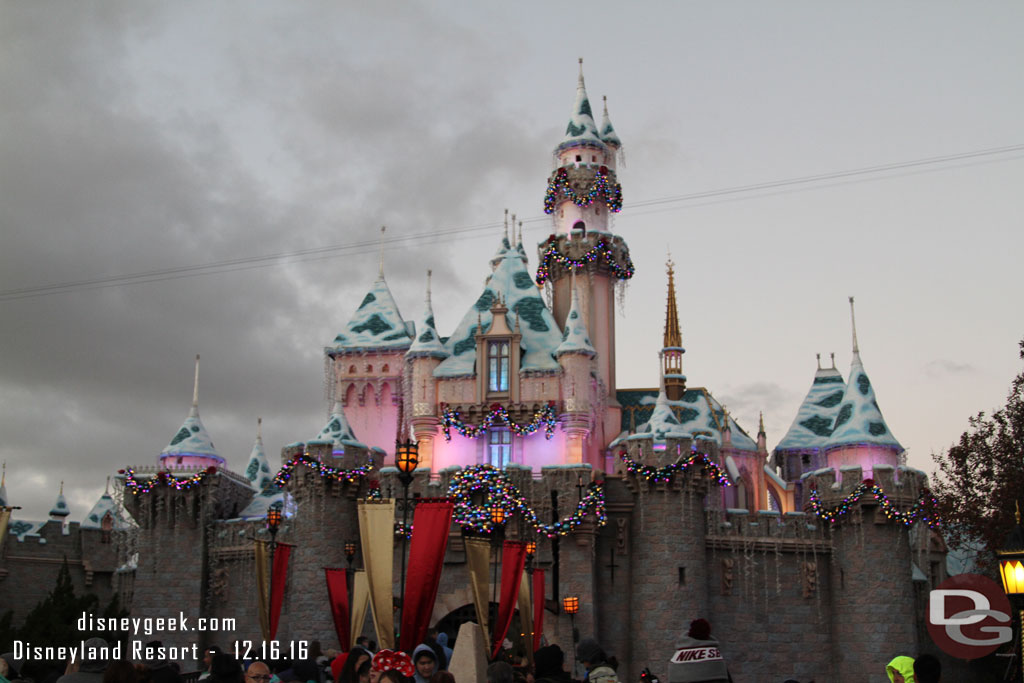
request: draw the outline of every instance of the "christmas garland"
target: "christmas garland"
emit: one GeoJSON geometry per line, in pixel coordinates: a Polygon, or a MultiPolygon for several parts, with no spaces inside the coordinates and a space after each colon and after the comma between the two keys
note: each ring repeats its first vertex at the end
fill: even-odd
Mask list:
{"type": "Polygon", "coordinates": [[[587,207],[597,200],[599,195],[603,195],[609,211],[614,212],[620,212],[623,206],[621,185],[610,181],[607,167],[601,166],[595,176],[594,181],[586,192],[578,195],[570,186],[567,168],[563,167],[556,170],[549,180],[544,200],[544,210],[547,215],[553,213],[557,201],[560,197],[569,198],[577,207],[587,207]]]}
{"type": "Polygon", "coordinates": [[[491,533],[495,526],[492,520],[491,513],[494,508],[502,508],[508,515],[518,512],[527,523],[539,534],[544,534],[549,538],[566,535],[582,523],[587,514],[592,514],[596,517],[598,526],[603,526],[607,519],[602,482],[589,483],[587,492],[578,503],[575,511],[572,515],[552,524],[544,524],[540,522],[535,511],[529,506],[517,488],[504,472],[489,465],[471,466],[455,474],[449,486],[448,495],[455,503],[454,520],[465,528],[478,532],[491,533]],[[473,505],[471,496],[482,491],[486,492],[486,502],[482,505],[473,505]]]}
{"type": "Polygon", "coordinates": [[[170,471],[158,471],[154,477],[141,480],[136,479],[135,473],[131,467],[118,471],[125,476],[125,487],[131,491],[133,495],[144,494],[151,492],[158,486],[165,486],[179,491],[191,489],[199,484],[207,477],[216,473],[216,466],[210,466],[190,477],[180,479],[173,476],[170,471]]]}
{"type": "Polygon", "coordinates": [[[620,458],[626,465],[627,473],[643,477],[645,481],[668,482],[675,472],[685,472],[695,464],[699,464],[706,475],[720,486],[728,486],[732,485],[726,473],[705,453],[693,453],[688,459],[670,464],[660,468],[640,464],[629,457],[626,453],[621,453],[620,458]]]}
{"type": "Polygon", "coordinates": [[[482,435],[495,424],[502,424],[518,435],[525,436],[532,434],[543,426],[546,439],[551,439],[554,434],[554,429],[557,424],[557,419],[553,404],[550,403],[535,413],[531,421],[521,425],[512,420],[506,408],[499,404],[494,404],[479,426],[469,425],[463,421],[458,411],[450,409],[447,405],[442,405],[442,423],[443,431],[446,441],[451,441],[451,430],[453,426],[462,436],[476,438],[482,435]]]}
{"type": "Polygon", "coordinates": [[[535,279],[538,285],[542,285],[550,278],[550,270],[552,261],[565,268],[570,267],[574,270],[579,270],[589,263],[596,261],[599,257],[603,257],[615,276],[621,280],[631,279],[635,272],[635,267],[628,254],[625,256],[626,264],[624,268],[616,263],[611,247],[603,240],[583,255],[582,259],[575,259],[567,257],[560,253],[554,243],[555,238],[552,234],[548,241],[548,246],[542,255],[535,279]]]}
{"type": "Polygon", "coordinates": [[[372,463],[351,469],[339,469],[331,467],[302,453],[296,455],[278,471],[273,480],[272,485],[277,488],[283,488],[292,475],[295,467],[301,464],[307,466],[322,477],[333,479],[340,482],[353,483],[373,470],[372,463]]]}
{"type": "Polygon", "coordinates": [[[837,524],[840,517],[850,512],[854,504],[865,494],[871,494],[880,505],[883,512],[889,520],[895,520],[908,527],[920,519],[933,529],[941,527],[941,520],[938,514],[938,502],[927,487],[923,489],[918,500],[911,509],[904,511],[898,510],[881,487],[877,486],[872,479],[866,479],[836,506],[828,509],[822,505],[818,491],[813,488],[810,494],[810,506],[815,515],[833,525],[837,524]]]}

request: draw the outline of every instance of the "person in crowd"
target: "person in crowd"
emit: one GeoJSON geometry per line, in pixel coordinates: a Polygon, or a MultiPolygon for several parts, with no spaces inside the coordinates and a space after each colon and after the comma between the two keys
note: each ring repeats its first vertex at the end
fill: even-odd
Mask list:
{"type": "Polygon", "coordinates": [[[0,655],[6,666],[6,673],[2,674],[10,681],[12,681],[19,678],[19,662],[15,660],[13,652],[10,652],[0,655]]]}
{"type": "Polygon", "coordinates": [[[369,683],[370,679],[371,661],[367,660],[359,667],[356,673],[358,683],[369,683]]]}
{"type": "Polygon", "coordinates": [[[102,638],[94,637],[84,641],[85,652],[77,663],[77,671],[65,674],[58,679],[58,683],[102,683],[104,671],[109,663],[105,653],[108,646],[107,642],[102,638]]]}
{"type": "Polygon", "coordinates": [[[590,683],[618,683],[617,673],[609,664],[609,658],[595,639],[589,637],[582,639],[577,648],[577,660],[582,663],[586,671],[584,679],[590,683]]]}
{"type": "Polygon", "coordinates": [[[271,670],[267,663],[257,660],[253,660],[249,665],[245,673],[245,679],[246,683],[270,683],[272,676],[271,670]]]}
{"type": "Polygon", "coordinates": [[[941,679],[941,664],[937,657],[929,654],[921,654],[914,662],[913,669],[916,683],[939,683],[941,679]]]}
{"type": "Polygon", "coordinates": [[[571,683],[571,676],[564,668],[564,653],[558,645],[549,645],[540,648],[534,653],[535,677],[536,683],[571,683]]]}
{"type": "Polygon", "coordinates": [[[418,683],[428,683],[431,676],[440,669],[438,658],[436,653],[428,644],[424,643],[417,646],[413,652],[413,661],[415,668],[414,680],[418,683]]]}
{"type": "Polygon", "coordinates": [[[210,675],[206,680],[207,683],[244,683],[244,675],[242,667],[240,663],[233,655],[221,652],[213,656],[211,662],[210,675]]]}
{"type": "Polygon", "coordinates": [[[369,648],[369,638],[366,636],[358,636],[356,640],[356,646],[361,647],[368,650],[369,648]]]}
{"type": "Polygon", "coordinates": [[[686,635],[677,641],[676,650],[669,662],[669,670],[668,683],[725,682],[731,680],[725,661],[721,653],[717,639],[712,637],[710,624],[706,619],[698,618],[692,622],[686,635]]]}
{"type": "Polygon", "coordinates": [[[449,637],[447,633],[442,631],[436,635],[436,641],[442,649],[446,663],[443,669],[448,669],[451,663],[451,658],[453,654],[453,649],[448,646],[449,641],[449,637]]]}
{"type": "Polygon", "coordinates": [[[455,683],[454,676],[448,671],[438,671],[433,674],[430,679],[429,683],[455,683]]]}
{"type": "Polygon", "coordinates": [[[908,656],[898,656],[889,662],[886,668],[886,672],[889,678],[892,683],[915,683],[914,672],[914,659],[908,656]]]}
{"type": "Polygon", "coordinates": [[[213,657],[223,652],[219,646],[214,645],[205,649],[202,661],[204,669],[197,680],[204,680],[210,676],[213,657]]]}
{"type": "Polygon", "coordinates": [[[6,660],[0,657],[0,683],[11,683],[7,677],[9,672],[9,666],[6,660]]]}
{"type": "Polygon", "coordinates": [[[369,683],[378,683],[383,673],[387,671],[394,670],[406,678],[412,678],[416,670],[412,659],[406,652],[383,649],[376,653],[373,657],[369,674],[369,683]]]}
{"type": "Polygon", "coordinates": [[[170,661],[158,659],[155,654],[158,649],[163,647],[163,643],[158,640],[148,642],[144,646],[144,654],[140,679],[146,683],[181,683],[180,671],[170,661]]]}
{"type": "Polygon", "coordinates": [[[486,671],[487,683],[514,683],[514,671],[512,667],[508,662],[502,661],[495,661],[490,664],[486,671]]]}
{"type": "Polygon", "coordinates": [[[437,658],[437,663],[436,670],[443,670],[447,669],[449,660],[445,653],[444,649],[437,640],[438,634],[436,628],[430,627],[427,631],[423,644],[427,645],[434,651],[437,658]]]}
{"type": "MultiPolygon", "coordinates": [[[[348,654],[339,655],[339,658],[345,657],[344,661],[335,677],[335,683],[357,683],[357,674],[360,667],[365,663],[371,661],[372,655],[368,650],[358,646],[353,648],[348,654]]],[[[337,658],[332,665],[332,674],[334,671],[334,666],[337,662],[337,658]]]]}
{"type": "Polygon", "coordinates": [[[295,660],[292,666],[292,675],[291,680],[301,683],[320,683],[320,677],[319,668],[314,660],[311,659],[295,660]]]}

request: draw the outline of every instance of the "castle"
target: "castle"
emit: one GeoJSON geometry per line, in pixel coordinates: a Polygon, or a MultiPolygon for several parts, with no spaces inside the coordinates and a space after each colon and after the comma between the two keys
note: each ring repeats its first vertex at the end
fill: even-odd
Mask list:
{"type": "MultiPolygon", "coordinates": [[[[853,359],[847,381],[835,367],[819,368],[789,431],[769,454],[763,424],[751,438],[706,388],[687,385],[672,262],[667,267],[667,303],[658,389],[623,389],[616,386],[616,286],[635,275],[626,239],[609,231],[609,216],[624,206],[615,166],[621,144],[605,109],[599,125],[593,115],[581,71],[567,133],[557,146],[543,204],[554,231],[539,247],[535,272],[513,217],[489,265],[491,273],[481,294],[447,337],[435,327],[428,273],[423,305],[414,323],[403,317],[385,279],[384,265],[350,320],[327,348],[332,408],[321,433],[283,448],[288,477],[274,477],[259,434],[243,474],[232,472],[198,416],[198,370],[191,412],[155,464],[126,468],[82,524],[69,523],[62,497],[46,522],[11,521],[0,555],[0,604],[14,607],[16,622],[51,586],[62,556],[68,557],[77,586],[107,598],[118,593],[134,615],[236,618],[235,629],[205,634],[162,633],[166,644],[260,640],[252,538],[267,538],[264,518],[270,506],[283,508],[286,518],[278,539],[294,545],[278,640],[318,639],[328,647],[337,646],[322,568],[347,566],[344,541],[359,538],[356,501],[376,492],[397,499],[402,489],[393,463],[396,438],[418,442],[418,464],[410,489],[413,496],[442,497],[469,468],[486,464],[502,470],[536,520],[553,520],[538,535],[523,514],[512,513],[504,525],[505,537],[537,539],[536,566],[550,572],[543,634],[570,651],[574,629],[594,636],[623,663],[619,678],[634,681],[646,665],[663,678],[676,640],[697,616],[709,619],[736,681],[803,679],[858,681],[897,654],[914,654],[929,646],[922,625],[924,591],[946,577],[942,540],[930,531],[924,474],[901,465],[902,448],[885,424],[853,335],[853,359]],[[365,477],[325,478],[314,461],[335,469],[370,471],[365,477]],[[572,619],[560,609],[560,596],[579,596],[580,610],[572,619]]],[[[464,537],[453,523],[432,623],[454,635],[460,622],[473,618],[464,537]]],[[[0,505],[11,505],[2,485],[0,505]]],[[[487,511],[487,499],[471,502],[487,511]]]]}

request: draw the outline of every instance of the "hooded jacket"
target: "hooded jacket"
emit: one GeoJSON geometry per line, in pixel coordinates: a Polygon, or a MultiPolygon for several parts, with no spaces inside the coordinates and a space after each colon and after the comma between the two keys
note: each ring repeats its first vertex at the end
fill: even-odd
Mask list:
{"type": "Polygon", "coordinates": [[[915,678],[913,669],[914,659],[908,656],[897,656],[886,666],[886,672],[890,681],[895,682],[894,672],[898,672],[903,676],[905,683],[915,683],[915,678]]]}
{"type": "MultiPolygon", "coordinates": [[[[419,644],[414,650],[412,660],[414,666],[419,659],[424,656],[429,656],[435,663],[435,672],[440,670],[437,654],[428,644],[419,644]]],[[[415,683],[429,683],[429,679],[420,675],[418,668],[416,668],[414,675],[415,683]]]]}

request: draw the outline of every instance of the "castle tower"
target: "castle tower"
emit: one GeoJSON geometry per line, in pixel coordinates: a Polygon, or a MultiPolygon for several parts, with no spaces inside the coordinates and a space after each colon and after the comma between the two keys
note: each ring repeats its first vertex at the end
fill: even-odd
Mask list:
{"type": "Polygon", "coordinates": [[[826,460],[823,450],[830,437],[846,388],[842,375],[836,368],[833,353],[831,367],[823,368],[818,353],[817,366],[812,383],[788,430],[773,450],[773,461],[786,482],[795,482],[799,488],[802,474],[826,467],[826,460]]]}
{"type": "Polygon", "coordinates": [[[63,493],[63,480],[60,484],[59,492],[54,504],[49,513],[51,520],[60,522],[62,525],[69,514],[69,509],[63,493]]]}
{"type": "Polygon", "coordinates": [[[415,439],[419,444],[419,461],[421,466],[430,468],[433,462],[434,442],[439,422],[437,411],[437,384],[432,374],[442,360],[449,356],[442,343],[436,329],[431,299],[431,279],[432,271],[428,270],[424,308],[415,330],[415,338],[405,356],[405,364],[410,368],[412,401],[410,423],[415,439]]]}
{"type": "Polygon", "coordinates": [[[682,345],[674,284],[674,262],[669,258],[666,264],[668,277],[668,288],[666,308],[666,316],[662,354],[662,373],[664,378],[667,397],[671,400],[681,400],[686,388],[686,377],[682,373],[682,356],[685,351],[682,345]]]}
{"type": "Polygon", "coordinates": [[[562,398],[565,408],[562,425],[568,434],[566,463],[585,463],[586,440],[593,430],[590,420],[591,408],[591,389],[590,384],[591,370],[596,352],[588,337],[585,324],[579,309],[579,298],[574,275],[572,281],[573,296],[561,342],[554,354],[563,369],[562,398]]]}
{"type": "Polygon", "coordinates": [[[903,448],[891,433],[881,413],[871,384],[860,357],[854,318],[853,297],[850,298],[853,356],[850,373],[829,439],[824,446],[828,468],[839,469],[843,467],[860,466],[866,472],[877,465],[897,466],[903,448]]]}
{"type": "Polygon", "coordinates": [[[615,360],[615,283],[632,277],[633,269],[627,246],[622,238],[609,232],[609,214],[620,212],[622,205],[621,187],[617,182],[615,168],[616,153],[622,144],[607,119],[602,127],[609,132],[609,137],[604,139],[594,120],[583,77],[581,61],[576,97],[564,138],[554,150],[556,167],[549,178],[543,209],[553,217],[553,235],[540,246],[540,264],[537,278],[538,284],[551,281],[554,318],[560,327],[564,327],[573,296],[569,276],[576,271],[586,275],[579,293],[579,307],[596,351],[597,375],[604,387],[606,406],[603,434],[618,434],[621,410],[616,397],[615,360]]]}
{"type": "Polygon", "coordinates": [[[210,437],[200,419],[198,407],[199,354],[195,361],[195,373],[192,406],[188,416],[167,447],[164,448],[159,457],[160,467],[171,470],[206,468],[210,466],[221,467],[225,466],[225,460],[218,454],[210,437]]]}
{"type": "Polygon", "coordinates": [[[244,474],[255,490],[261,491],[267,488],[273,479],[265,452],[262,437],[262,418],[257,419],[257,435],[244,474]]]}

